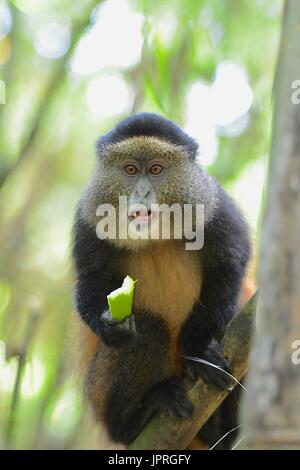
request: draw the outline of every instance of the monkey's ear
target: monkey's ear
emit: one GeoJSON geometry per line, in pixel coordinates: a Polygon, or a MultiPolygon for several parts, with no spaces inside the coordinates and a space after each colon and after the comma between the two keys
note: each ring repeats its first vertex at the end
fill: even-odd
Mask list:
{"type": "Polygon", "coordinates": [[[96,152],[98,156],[102,155],[104,149],[107,145],[117,143],[132,137],[145,136],[150,136],[155,137],[179,146],[184,147],[188,155],[191,160],[195,159],[198,148],[198,143],[181,129],[178,125],[167,119],[159,115],[152,113],[137,113],[120,122],[115,128],[103,136],[99,138],[96,144],[96,152]]]}

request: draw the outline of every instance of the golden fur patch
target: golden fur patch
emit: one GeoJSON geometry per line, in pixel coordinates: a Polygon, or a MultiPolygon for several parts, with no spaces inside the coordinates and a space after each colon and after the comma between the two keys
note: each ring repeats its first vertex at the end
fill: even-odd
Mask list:
{"type": "Polygon", "coordinates": [[[111,386],[112,378],[110,371],[114,370],[117,365],[115,362],[115,356],[118,356],[119,352],[106,346],[102,342],[94,355],[93,359],[89,365],[85,388],[87,396],[92,407],[96,421],[105,423],[105,411],[106,399],[111,386]]]}
{"type": "Polygon", "coordinates": [[[78,332],[78,343],[79,351],[77,352],[81,354],[81,359],[83,364],[89,364],[98,348],[99,348],[100,340],[98,336],[96,336],[87,324],[77,317],[76,319],[78,332]]]}
{"type": "Polygon", "coordinates": [[[191,311],[194,304],[199,298],[202,282],[202,278],[199,257],[199,252],[185,250],[183,243],[176,241],[169,240],[158,244],[154,247],[150,249],[134,251],[130,253],[126,267],[126,273],[130,274],[133,278],[139,280],[136,284],[134,298],[134,305],[139,309],[145,309],[156,315],[161,316],[167,324],[173,343],[178,334],[181,327],[191,311]]]}

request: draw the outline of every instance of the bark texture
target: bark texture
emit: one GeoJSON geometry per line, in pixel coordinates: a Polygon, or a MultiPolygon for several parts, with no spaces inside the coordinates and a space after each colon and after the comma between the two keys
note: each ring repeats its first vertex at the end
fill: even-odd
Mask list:
{"type": "Polygon", "coordinates": [[[293,83],[300,78],[300,0],[287,0],[284,8],[282,32],[275,85],[275,110],[273,128],[273,140],[270,163],[268,201],[263,227],[260,266],[260,293],[258,303],[258,332],[251,358],[250,369],[247,388],[249,392],[245,397],[242,423],[246,423],[246,446],[252,448],[300,448],[300,442],[300,366],[293,363],[294,341],[300,339],[300,105],[291,99],[295,94],[293,83]]]}

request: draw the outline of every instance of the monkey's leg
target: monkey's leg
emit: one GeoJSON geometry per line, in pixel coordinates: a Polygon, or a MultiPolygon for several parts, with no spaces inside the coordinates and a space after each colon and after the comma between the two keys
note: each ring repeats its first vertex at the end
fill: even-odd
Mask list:
{"type": "MultiPolygon", "coordinates": [[[[132,341],[126,346],[122,348],[107,348],[105,353],[107,358],[111,357],[112,369],[108,368],[107,373],[111,377],[112,381],[105,399],[105,405],[104,420],[108,428],[108,432],[112,439],[118,442],[129,443],[139,434],[153,414],[160,409],[166,409],[179,416],[186,418],[190,417],[193,411],[193,407],[188,400],[182,382],[176,376],[179,372],[170,355],[170,339],[167,327],[161,318],[152,315],[148,312],[135,312],[136,333],[132,341]]],[[[98,363],[100,370],[103,366],[103,359],[100,354],[95,358],[94,365],[96,371],[98,363]]],[[[97,377],[98,373],[94,373],[92,377],[97,377]]]]}
{"type": "MultiPolygon", "coordinates": [[[[140,433],[154,413],[161,409],[166,409],[179,418],[190,419],[192,416],[194,408],[186,395],[186,391],[181,380],[177,376],[160,382],[147,392],[134,411],[130,415],[125,417],[118,413],[109,414],[108,423],[108,427],[111,437],[116,441],[128,444],[140,433]]],[[[113,403],[116,397],[111,397],[109,407],[111,410],[115,408],[113,403]]]]}

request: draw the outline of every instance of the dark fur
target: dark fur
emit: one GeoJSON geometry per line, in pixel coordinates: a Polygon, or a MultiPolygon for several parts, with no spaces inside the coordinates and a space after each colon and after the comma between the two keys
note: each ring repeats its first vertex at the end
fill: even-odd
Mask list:
{"type": "Polygon", "coordinates": [[[102,137],[97,142],[97,149],[100,155],[101,153],[102,147],[110,144],[117,143],[127,138],[141,136],[153,136],[167,141],[173,144],[183,146],[187,151],[191,158],[195,158],[198,147],[197,142],[184,132],[175,124],[171,121],[152,113],[138,113],[126,119],[120,123],[111,131],[102,137]]]}
{"type": "MultiPolygon", "coordinates": [[[[128,443],[138,434],[154,412],[160,408],[166,408],[179,416],[186,418],[191,417],[192,409],[180,380],[182,373],[172,362],[170,328],[163,318],[153,315],[146,307],[141,311],[134,310],[132,317],[135,321],[136,333],[128,322],[117,326],[107,319],[107,294],[120,286],[124,277],[121,267],[128,254],[128,250],[98,239],[94,228],[84,220],[79,208],[74,229],[73,254],[77,276],[76,293],[76,306],[81,317],[102,340],[87,375],[87,390],[97,418],[105,422],[112,440],[128,443]],[[109,381],[105,392],[104,403],[100,404],[101,387],[109,381]],[[101,376],[107,360],[110,365],[107,378],[101,376]]],[[[178,340],[179,349],[184,355],[201,357],[229,368],[216,340],[221,340],[224,329],[235,313],[242,282],[250,252],[247,227],[237,208],[226,193],[218,185],[217,190],[217,203],[213,215],[206,224],[204,246],[199,255],[203,276],[203,284],[200,296],[182,327],[178,340]]],[[[128,118],[99,140],[97,146],[99,155],[106,145],[116,143],[134,136],[154,136],[183,147],[192,160],[195,156],[197,144],[173,123],[153,114],[140,114],[128,118]]],[[[229,382],[213,369],[187,360],[185,366],[194,377],[201,375],[205,380],[224,387],[229,382]]],[[[235,426],[236,414],[226,413],[230,406],[230,398],[223,405],[224,412],[217,425],[211,426],[213,419],[208,423],[207,441],[213,434],[220,436],[226,428],[235,426]]]]}
{"type": "Polygon", "coordinates": [[[204,348],[212,338],[221,339],[225,328],[234,315],[242,282],[250,252],[248,238],[248,232],[244,221],[231,200],[219,186],[218,203],[213,219],[205,226],[204,241],[204,246],[202,250],[202,260],[204,272],[204,281],[199,302],[195,305],[190,317],[183,327],[181,338],[183,352],[187,355],[202,355],[204,348]]]}

